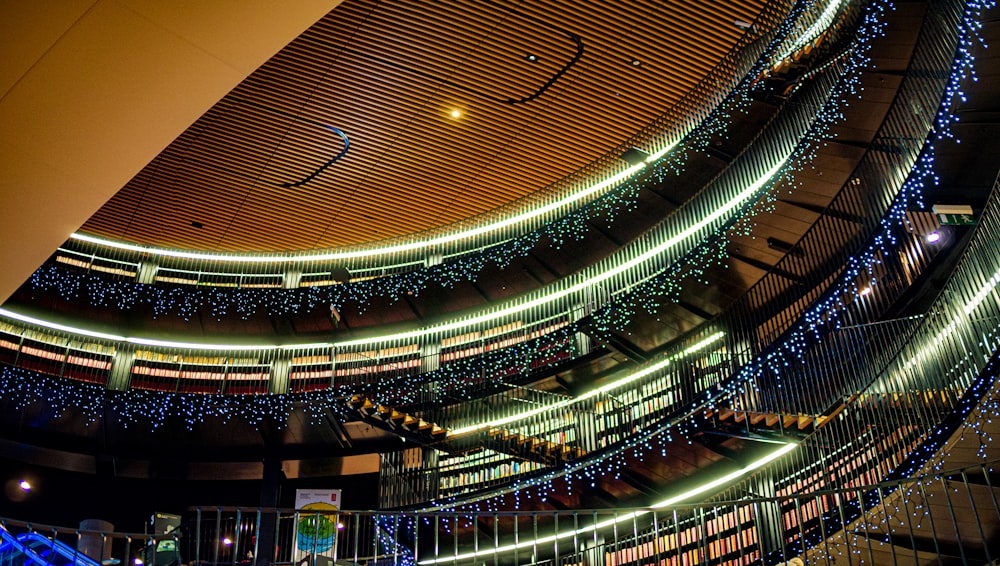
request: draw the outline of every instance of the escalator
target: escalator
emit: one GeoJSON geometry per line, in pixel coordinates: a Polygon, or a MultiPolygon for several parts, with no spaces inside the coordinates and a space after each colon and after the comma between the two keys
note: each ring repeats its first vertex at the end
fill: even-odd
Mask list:
{"type": "Polygon", "coordinates": [[[33,532],[23,533],[16,536],[0,525],[0,566],[102,566],[98,562],[72,548],[64,543],[33,532]]]}

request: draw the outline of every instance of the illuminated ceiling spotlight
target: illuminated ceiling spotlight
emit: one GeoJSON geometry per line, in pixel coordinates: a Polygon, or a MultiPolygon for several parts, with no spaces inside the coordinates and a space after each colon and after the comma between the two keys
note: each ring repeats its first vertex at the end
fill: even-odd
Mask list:
{"type": "Polygon", "coordinates": [[[539,61],[539,57],[535,54],[529,53],[524,56],[524,58],[528,61],[533,63],[539,61]]]}
{"type": "MultiPolygon", "coordinates": [[[[19,503],[27,501],[31,498],[34,487],[27,478],[10,478],[3,483],[4,493],[6,500],[19,503]]],[[[2,558],[0,558],[0,564],[4,564],[2,558]]]]}
{"type": "Polygon", "coordinates": [[[629,62],[634,67],[640,67],[644,64],[641,61],[635,58],[631,58],[629,62]]]}
{"type": "Polygon", "coordinates": [[[462,112],[458,109],[451,109],[450,114],[451,118],[456,119],[458,119],[462,117],[462,112]]]}
{"type": "Polygon", "coordinates": [[[929,243],[935,243],[939,242],[941,238],[941,234],[937,231],[933,231],[925,236],[925,241],[929,243]]]}
{"type": "Polygon", "coordinates": [[[231,546],[233,543],[232,539],[228,537],[224,537],[222,540],[222,544],[225,546],[231,546]]]}
{"type": "Polygon", "coordinates": [[[869,287],[863,287],[858,293],[859,297],[864,297],[871,294],[873,288],[869,287]]]}

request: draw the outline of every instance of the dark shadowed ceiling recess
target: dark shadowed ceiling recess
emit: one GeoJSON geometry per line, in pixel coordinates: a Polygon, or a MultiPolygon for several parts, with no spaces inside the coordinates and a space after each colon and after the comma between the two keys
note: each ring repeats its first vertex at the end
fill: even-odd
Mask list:
{"type": "Polygon", "coordinates": [[[386,2],[347,0],[265,64],[183,133],[83,226],[82,232],[148,245],[205,250],[270,251],[322,248],[361,243],[429,229],[482,213],[554,183],[617,147],[680,99],[723,58],[744,32],[733,22],[754,20],[765,1],[712,1],[710,10],[702,0],[659,2],[386,2]]]}

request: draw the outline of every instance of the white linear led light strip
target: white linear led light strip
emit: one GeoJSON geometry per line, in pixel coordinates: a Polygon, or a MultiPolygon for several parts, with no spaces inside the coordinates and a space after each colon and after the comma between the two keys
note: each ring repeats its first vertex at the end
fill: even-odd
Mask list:
{"type": "Polygon", "coordinates": [[[667,367],[674,361],[682,357],[695,353],[716,342],[724,336],[724,332],[718,332],[691,346],[679,353],[629,375],[573,398],[567,399],[548,405],[544,405],[524,412],[498,419],[455,429],[449,432],[449,438],[485,428],[497,427],[520,421],[542,413],[566,407],[589,399],[627,385],[667,367]]]}
{"type": "Polygon", "coordinates": [[[670,497],[650,506],[650,510],[638,510],[625,513],[585,527],[535,539],[525,540],[489,549],[417,561],[421,566],[454,562],[485,557],[550,543],[565,539],[575,538],[647,515],[658,509],[681,503],[691,498],[727,484],[774,461],[795,449],[796,444],[788,443],[748,465],[684,492],[670,497]]]}
{"type": "Polygon", "coordinates": [[[472,317],[410,331],[337,342],[277,345],[203,344],[121,336],[87,330],[54,323],[0,308],[0,315],[46,328],[98,338],[154,347],[209,350],[254,351],[277,349],[282,350],[309,348],[347,347],[365,345],[381,342],[413,339],[432,334],[442,333],[490,322],[538,307],[576,293],[617,276],[654,258],[722,218],[743,204],[769,181],[786,163],[794,149],[789,149],[786,154],[776,160],[770,169],[732,199],[711,213],[652,248],[628,261],[592,277],[578,282],[564,289],[495,311],[483,313],[472,317]]]}
{"type": "MultiPolygon", "coordinates": [[[[359,258],[411,251],[457,241],[488,233],[536,218],[617,185],[669,152],[686,136],[697,127],[694,123],[672,141],[643,161],[609,178],[559,200],[540,207],[493,223],[468,230],[419,241],[366,250],[318,253],[302,255],[248,255],[196,252],[144,246],[106,239],[76,232],[70,235],[71,239],[115,249],[164,257],[233,263],[256,263],[313,262],[359,258]]],[[[844,0],[830,0],[824,11],[814,24],[803,33],[794,45],[804,45],[812,35],[818,35],[820,26],[829,24],[835,12],[844,0]]],[[[798,48],[793,47],[789,54],[798,48]]]]}
{"type": "Polygon", "coordinates": [[[337,342],[287,345],[259,345],[203,344],[119,336],[86,330],[53,323],[0,308],[0,315],[52,329],[99,338],[157,347],[214,350],[252,350],[345,347],[372,344],[377,342],[412,339],[430,334],[446,332],[489,322],[526,311],[576,293],[619,275],[663,253],[728,214],[741,205],[767,183],[783,166],[791,154],[791,148],[769,170],[729,201],[705,217],[645,252],[615,267],[593,277],[578,282],[564,289],[495,311],[485,313],[469,318],[406,332],[337,342]]]}
{"type": "MultiPolygon", "coordinates": [[[[421,241],[392,245],[374,249],[281,256],[275,255],[244,255],[195,252],[143,246],[77,233],[70,234],[71,239],[99,245],[104,247],[171,258],[237,263],[254,263],[258,264],[296,262],[311,262],[350,259],[391,254],[417,250],[449,243],[495,231],[533,219],[619,184],[647,166],[645,162],[633,166],[605,180],[595,184],[579,192],[543,206],[493,223],[464,231],[440,236],[421,241]]],[[[677,144],[676,140],[657,154],[665,154],[677,144]]]]}
{"type": "Polygon", "coordinates": [[[972,314],[1000,283],[1000,269],[998,269],[975,294],[969,301],[962,305],[961,314],[957,315],[932,337],[929,343],[919,350],[916,354],[903,364],[902,370],[905,371],[922,362],[938,348],[945,338],[953,334],[956,329],[961,325],[968,323],[972,314]]]}
{"type": "Polygon", "coordinates": [[[831,0],[824,10],[813,24],[799,36],[783,56],[777,58],[776,60],[782,60],[789,57],[808,43],[820,35],[822,29],[828,28],[833,21],[837,11],[843,3],[844,0],[831,0]]]}

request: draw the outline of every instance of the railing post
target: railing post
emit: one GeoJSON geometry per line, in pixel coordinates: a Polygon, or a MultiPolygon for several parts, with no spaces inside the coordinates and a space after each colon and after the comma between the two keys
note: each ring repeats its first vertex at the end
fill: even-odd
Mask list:
{"type": "Polygon", "coordinates": [[[290,386],[291,354],[280,350],[272,361],[269,383],[268,393],[273,394],[283,394],[289,392],[290,386]]]}
{"type": "Polygon", "coordinates": [[[119,344],[115,351],[112,360],[110,374],[106,385],[107,389],[114,391],[125,391],[130,385],[132,371],[136,358],[136,352],[134,347],[119,344]]]}
{"type": "Polygon", "coordinates": [[[420,364],[419,369],[421,373],[425,373],[439,369],[440,366],[441,343],[435,336],[425,340],[421,346],[420,355],[420,364]]]}
{"type": "Polygon", "coordinates": [[[420,562],[419,539],[420,526],[420,522],[417,515],[415,514],[412,519],[413,529],[413,560],[416,564],[420,562]]]}
{"type": "Polygon", "coordinates": [[[295,289],[300,286],[301,280],[303,274],[301,268],[295,267],[290,267],[284,272],[282,280],[282,288],[289,289],[295,289]]]}
{"type": "Polygon", "coordinates": [[[784,552],[782,532],[781,511],[775,498],[776,493],[773,475],[767,468],[758,472],[750,481],[755,493],[761,500],[756,504],[755,519],[762,555],[766,556],[776,552],[784,552]]]}
{"type": "MultiPolygon", "coordinates": [[[[499,524],[501,515],[497,514],[494,514],[494,519],[493,523],[494,527],[493,531],[493,545],[494,549],[500,546],[499,528],[499,524]]],[[[499,555],[496,551],[493,554],[493,562],[494,566],[498,566],[499,560],[499,555]]]]}
{"type": "Polygon", "coordinates": [[[355,514],[353,524],[354,522],[354,534],[353,557],[355,563],[359,562],[360,535],[361,527],[361,514],[355,514]]]}
{"type": "Polygon", "coordinates": [[[584,566],[604,566],[605,562],[603,558],[604,537],[599,536],[596,526],[599,522],[598,514],[595,510],[591,515],[592,524],[595,526],[592,537],[584,538],[580,546],[583,557],[583,562],[584,566]]]}
{"type": "Polygon", "coordinates": [[[262,531],[262,516],[264,512],[262,509],[258,509],[256,513],[256,518],[254,528],[254,535],[252,539],[252,557],[251,562],[252,566],[257,566],[260,554],[260,534],[262,531]]]}
{"type": "Polygon", "coordinates": [[[201,561],[200,553],[201,549],[202,518],[202,509],[198,508],[196,511],[195,528],[195,532],[194,536],[195,540],[194,547],[194,555],[192,559],[193,564],[201,561]]]}
{"type": "MultiPolygon", "coordinates": [[[[130,566],[134,564],[134,560],[137,556],[132,555],[132,536],[125,536],[125,558],[122,563],[126,566],[130,566]]],[[[199,518],[200,516],[200,509],[199,511],[199,518]]]]}
{"type": "Polygon", "coordinates": [[[660,526],[657,511],[653,511],[653,547],[655,559],[655,563],[659,564],[663,562],[661,550],[661,543],[660,526]]]}
{"type": "Polygon", "coordinates": [[[159,267],[159,263],[151,258],[147,258],[140,262],[138,266],[136,279],[138,283],[142,284],[151,285],[155,283],[159,267]]]}
{"type": "Polygon", "coordinates": [[[278,525],[277,515],[278,495],[283,474],[281,467],[281,460],[274,458],[265,458],[263,464],[264,468],[262,477],[260,497],[260,505],[261,509],[256,543],[257,547],[254,558],[256,566],[268,566],[276,557],[276,537],[278,525]]]}
{"type": "MultiPolygon", "coordinates": [[[[948,510],[948,515],[951,520],[962,563],[970,563],[965,553],[965,545],[962,539],[961,531],[955,509],[952,503],[949,491],[949,487],[946,479],[942,475],[939,480],[948,510]]],[[[984,543],[984,550],[986,545],[984,543]]]]}
{"type": "Polygon", "coordinates": [[[216,508],[216,518],[214,535],[211,539],[212,549],[212,562],[218,565],[219,559],[219,548],[221,541],[221,527],[222,513],[221,508],[216,508]]]}

